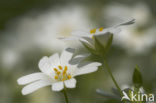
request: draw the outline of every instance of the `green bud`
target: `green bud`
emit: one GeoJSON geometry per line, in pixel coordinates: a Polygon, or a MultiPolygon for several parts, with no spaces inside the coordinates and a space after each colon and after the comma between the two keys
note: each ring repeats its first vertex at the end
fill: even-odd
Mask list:
{"type": "Polygon", "coordinates": [[[113,34],[108,32],[106,33],[108,34],[97,36],[94,37],[95,47],[96,51],[101,55],[99,56],[105,56],[108,52],[111,46],[113,38],[113,34]]]}
{"type": "Polygon", "coordinates": [[[136,66],[133,73],[133,83],[136,88],[140,88],[141,87],[143,83],[141,74],[138,66],[136,66]]]}

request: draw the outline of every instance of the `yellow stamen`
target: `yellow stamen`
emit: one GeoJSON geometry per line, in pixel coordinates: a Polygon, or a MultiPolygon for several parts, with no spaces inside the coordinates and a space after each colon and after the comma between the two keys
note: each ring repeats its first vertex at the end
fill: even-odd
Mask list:
{"type": "Polygon", "coordinates": [[[66,78],[71,79],[71,75],[70,74],[66,76],[68,77],[66,78]]]}
{"type": "Polygon", "coordinates": [[[55,67],[54,70],[56,73],[58,71],[55,67]]]}
{"type": "Polygon", "coordinates": [[[64,76],[66,74],[66,70],[64,70],[63,73],[64,76]]]}
{"type": "Polygon", "coordinates": [[[60,66],[58,66],[60,70],[62,70],[62,66],[58,65],[60,66]]]}
{"type": "Polygon", "coordinates": [[[103,29],[105,28],[101,27],[100,26],[99,31],[103,31],[103,29]]]}
{"type": "Polygon", "coordinates": [[[64,81],[70,79],[71,79],[71,75],[67,73],[68,67],[66,66],[64,66],[64,68],[60,65],[59,65],[57,70],[57,68],[53,68],[53,69],[55,72],[55,74],[54,79],[64,81]]]}
{"type": "Polygon", "coordinates": [[[90,32],[91,34],[95,34],[96,30],[97,29],[91,29],[90,32]]]}
{"type": "Polygon", "coordinates": [[[66,65],[64,69],[66,72],[68,68],[67,67],[66,65]]]}
{"type": "Polygon", "coordinates": [[[55,79],[58,79],[58,76],[56,74],[55,79]]]}
{"type": "Polygon", "coordinates": [[[57,71],[58,76],[61,72],[59,71],[57,71]]]}

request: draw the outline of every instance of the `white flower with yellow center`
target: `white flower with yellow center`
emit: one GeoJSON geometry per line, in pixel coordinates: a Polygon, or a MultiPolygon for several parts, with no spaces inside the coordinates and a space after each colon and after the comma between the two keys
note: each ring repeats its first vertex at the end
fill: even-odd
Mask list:
{"type": "Polygon", "coordinates": [[[85,41],[83,40],[87,41],[85,40],[89,41],[87,40],[95,38],[93,37],[95,36],[104,35],[109,33],[116,34],[120,32],[121,30],[121,28],[119,27],[126,25],[130,25],[134,23],[135,19],[130,19],[132,20],[129,20],[125,22],[118,24],[108,28],[101,27],[96,29],[96,28],[88,30],[82,31],[83,30],[77,31],[75,31],[71,32],[71,36],[70,37],[66,37],[65,39],[65,37],[61,37],[60,39],[67,40],[71,40],[76,39],[85,41]]]}
{"type": "Polygon", "coordinates": [[[130,20],[119,24],[118,24],[108,28],[101,27],[96,29],[96,28],[88,30],[82,31],[75,31],[71,32],[71,34],[72,36],[68,38],[62,38],[64,39],[68,39],[66,40],[71,39],[77,39],[85,37],[89,38],[93,38],[93,36],[98,35],[104,35],[108,33],[109,32],[114,34],[118,34],[116,33],[120,32],[120,28],[121,26],[133,24],[135,20],[133,19],[130,20]]]}
{"type": "Polygon", "coordinates": [[[69,62],[71,59],[73,54],[64,50],[60,56],[60,58],[58,53],[57,53],[49,57],[46,57],[46,56],[41,59],[39,63],[39,68],[41,71],[41,72],[30,74],[20,78],[17,81],[19,85],[24,85],[29,84],[22,89],[22,94],[25,95],[29,94],[39,89],[40,88],[50,85],[52,86],[52,90],[55,91],[60,91],[64,89],[64,87],[69,88],[75,88],[76,86],[76,79],[73,77],[80,75],[89,73],[94,72],[96,71],[101,64],[97,62],[93,62],[84,66],[80,68],[77,67],[77,65],[73,65],[69,64],[69,62]]]}

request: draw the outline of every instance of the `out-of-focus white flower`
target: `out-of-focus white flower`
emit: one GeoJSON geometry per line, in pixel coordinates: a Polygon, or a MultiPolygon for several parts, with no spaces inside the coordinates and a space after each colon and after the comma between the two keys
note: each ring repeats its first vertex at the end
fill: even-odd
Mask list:
{"type": "Polygon", "coordinates": [[[58,8],[49,9],[49,10],[42,12],[39,14],[33,13],[33,12],[15,21],[16,23],[13,22],[9,30],[7,30],[6,34],[11,34],[10,36],[14,35],[15,36],[11,38],[15,38],[17,39],[8,40],[8,42],[14,41],[10,45],[14,44],[15,48],[22,48],[20,49],[33,48],[34,46],[37,48],[41,48],[47,50],[53,50],[53,51],[57,50],[61,50],[69,46],[70,45],[74,45],[78,43],[74,43],[68,42],[70,43],[65,43],[62,41],[57,39],[58,37],[63,36],[69,36],[71,31],[86,28],[88,27],[89,23],[86,11],[88,10],[85,7],[76,5],[69,5],[69,6],[58,8]]]}
{"type": "Polygon", "coordinates": [[[42,34],[39,35],[41,36],[37,36],[37,42],[41,44],[43,44],[43,46],[45,46],[49,45],[49,47],[48,48],[53,46],[53,48],[60,49],[68,47],[70,44],[70,47],[74,45],[74,46],[78,46],[77,43],[74,43],[77,41],[65,43],[62,41],[57,39],[57,38],[62,36],[65,37],[70,36],[72,31],[81,29],[86,28],[89,26],[89,22],[87,17],[86,8],[79,6],[71,6],[73,7],[63,8],[61,9],[63,10],[59,10],[55,12],[50,12],[46,15],[44,15],[40,18],[42,19],[46,19],[42,21],[45,21],[43,28],[42,34]],[[49,42],[46,41],[48,40],[49,42]]]}
{"type": "Polygon", "coordinates": [[[132,6],[127,6],[120,4],[111,4],[104,8],[104,15],[107,20],[108,18],[108,21],[119,21],[127,19],[132,17],[136,19],[136,24],[128,28],[123,28],[121,32],[117,35],[114,36],[116,36],[114,42],[115,46],[116,44],[124,48],[129,52],[127,53],[142,53],[148,51],[149,49],[154,43],[156,41],[155,37],[156,37],[154,32],[156,28],[156,26],[151,26],[148,28],[146,28],[146,25],[150,25],[147,23],[151,23],[149,22],[152,18],[149,8],[148,7],[148,6],[142,3],[138,3],[132,6]]]}
{"type": "Polygon", "coordinates": [[[17,63],[19,61],[20,57],[16,51],[15,50],[7,49],[6,50],[2,50],[1,57],[2,66],[5,68],[10,69],[14,67],[17,63]]]}
{"type": "Polygon", "coordinates": [[[144,25],[149,22],[149,20],[151,17],[151,13],[147,5],[142,3],[137,3],[134,5],[130,5],[116,4],[112,3],[114,4],[110,4],[105,7],[104,8],[103,10],[104,16],[106,19],[110,19],[108,21],[108,23],[113,23],[109,21],[111,21],[115,22],[115,21],[119,22],[118,21],[126,20],[128,18],[135,18],[137,23],[134,25],[144,25]]]}
{"type": "Polygon", "coordinates": [[[104,35],[108,33],[109,32],[114,34],[118,34],[116,33],[120,32],[120,28],[121,26],[133,24],[135,20],[133,19],[128,21],[127,21],[113,26],[108,28],[101,27],[97,29],[95,28],[90,30],[80,31],[75,31],[71,32],[71,35],[73,36],[66,38],[64,38],[68,40],[69,38],[69,40],[72,39],[70,40],[75,39],[81,39],[85,37],[89,38],[93,38],[93,36],[104,35]]]}
{"type": "Polygon", "coordinates": [[[115,41],[115,43],[120,45],[126,49],[129,53],[142,53],[148,51],[149,49],[156,41],[155,37],[156,37],[154,32],[156,28],[155,26],[155,28],[151,28],[145,31],[141,32],[140,32],[134,28],[137,26],[133,26],[135,27],[126,28],[120,33],[119,32],[119,36],[118,34],[115,41]]]}
{"type": "Polygon", "coordinates": [[[42,72],[35,73],[22,77],[17,80],[18,82],[18,84],[22,85],[29,84],[22,89],[22,94],[25,95],[33,92],[39,89],[40,88],[50,85],[52,85],[52,90],[55,91],[60,91],[65,88],[63,87],[70,88],[75,88],[76,86],[76,81],[74,77],[80,75],[89,73],[94,72],[96,71],[101,64],[97,62],[94,62],[90,63],[87,65],[78,68],[76,64],[74,65],[69,64],[69,62],[71,59],[73,54],[70,52],[66,52],[68,51],[64,50],[59,58],[59,54],[57,53],[49,57],[44,57],[40,60],[39,64],[39,68],[41,71],[42,72]]]}

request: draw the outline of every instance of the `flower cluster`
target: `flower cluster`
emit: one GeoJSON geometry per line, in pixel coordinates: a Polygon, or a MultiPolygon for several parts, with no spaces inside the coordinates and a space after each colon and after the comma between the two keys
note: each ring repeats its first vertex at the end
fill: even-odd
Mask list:
{"type": "MultiPolygon", "coordinates": [[[[99,66],[104,65],[105,65],[108,70],[109,74],[111,75],[112,79],[120,93],[120,95],[122,95],[121,90],[115,80],[107,63],[105,57],[106,52],[107,52],[111,45],[113,37],[113,34],[118,34],[116,33],[120,32],[121,26],[133,24],[135,20],[133,19],[105,29],[101,27],[97,29],[95,28],[90,30],[82,31],[75,31],[71,32],[71,36],[66,38],[64,37],[61,39],[68,40],[73,40],[75,39],[80,40],[83,45],[89,50],[91,54],[88,58],[96,59],[95,61],[93,60],[87,64],[83,65],[84,66],[79,66],[80,64],[83,60],[82,58],[87,58],[87,57],[81,55],[73,56],[73,52],[71,52],[67,49],[63,50],[63,51],[60,56],[58,53],[56,53],[49,57],[46,56],[42,58],[39,62],[39,68],[41,72],[30,74],[20,78],[17,80],[19,85],[26,85],[22,90],[22,94],[25,95],[29,94],[43,87],[48,86],[50,85],[52,90],[55,91],[61,91],[65,89],[66,88],[75,88],[76,86],[76,81],[75,76],[91,73],[97,71],[99,66]],[[102,38],[104,37],[103,41],[100,41],[100,38],[102,38]],[[71,63],[75,61],[76,59],[76,63],[71,63]]],[[[63,94],[65,94],[66,102],[68,101],[67,98],[66,93],[63,94]]],[[[138,80],[134,82],[138,85],[138,80]]],[[[138,70],[136,70],[137,76],[138,74],[138,70]]]]}

